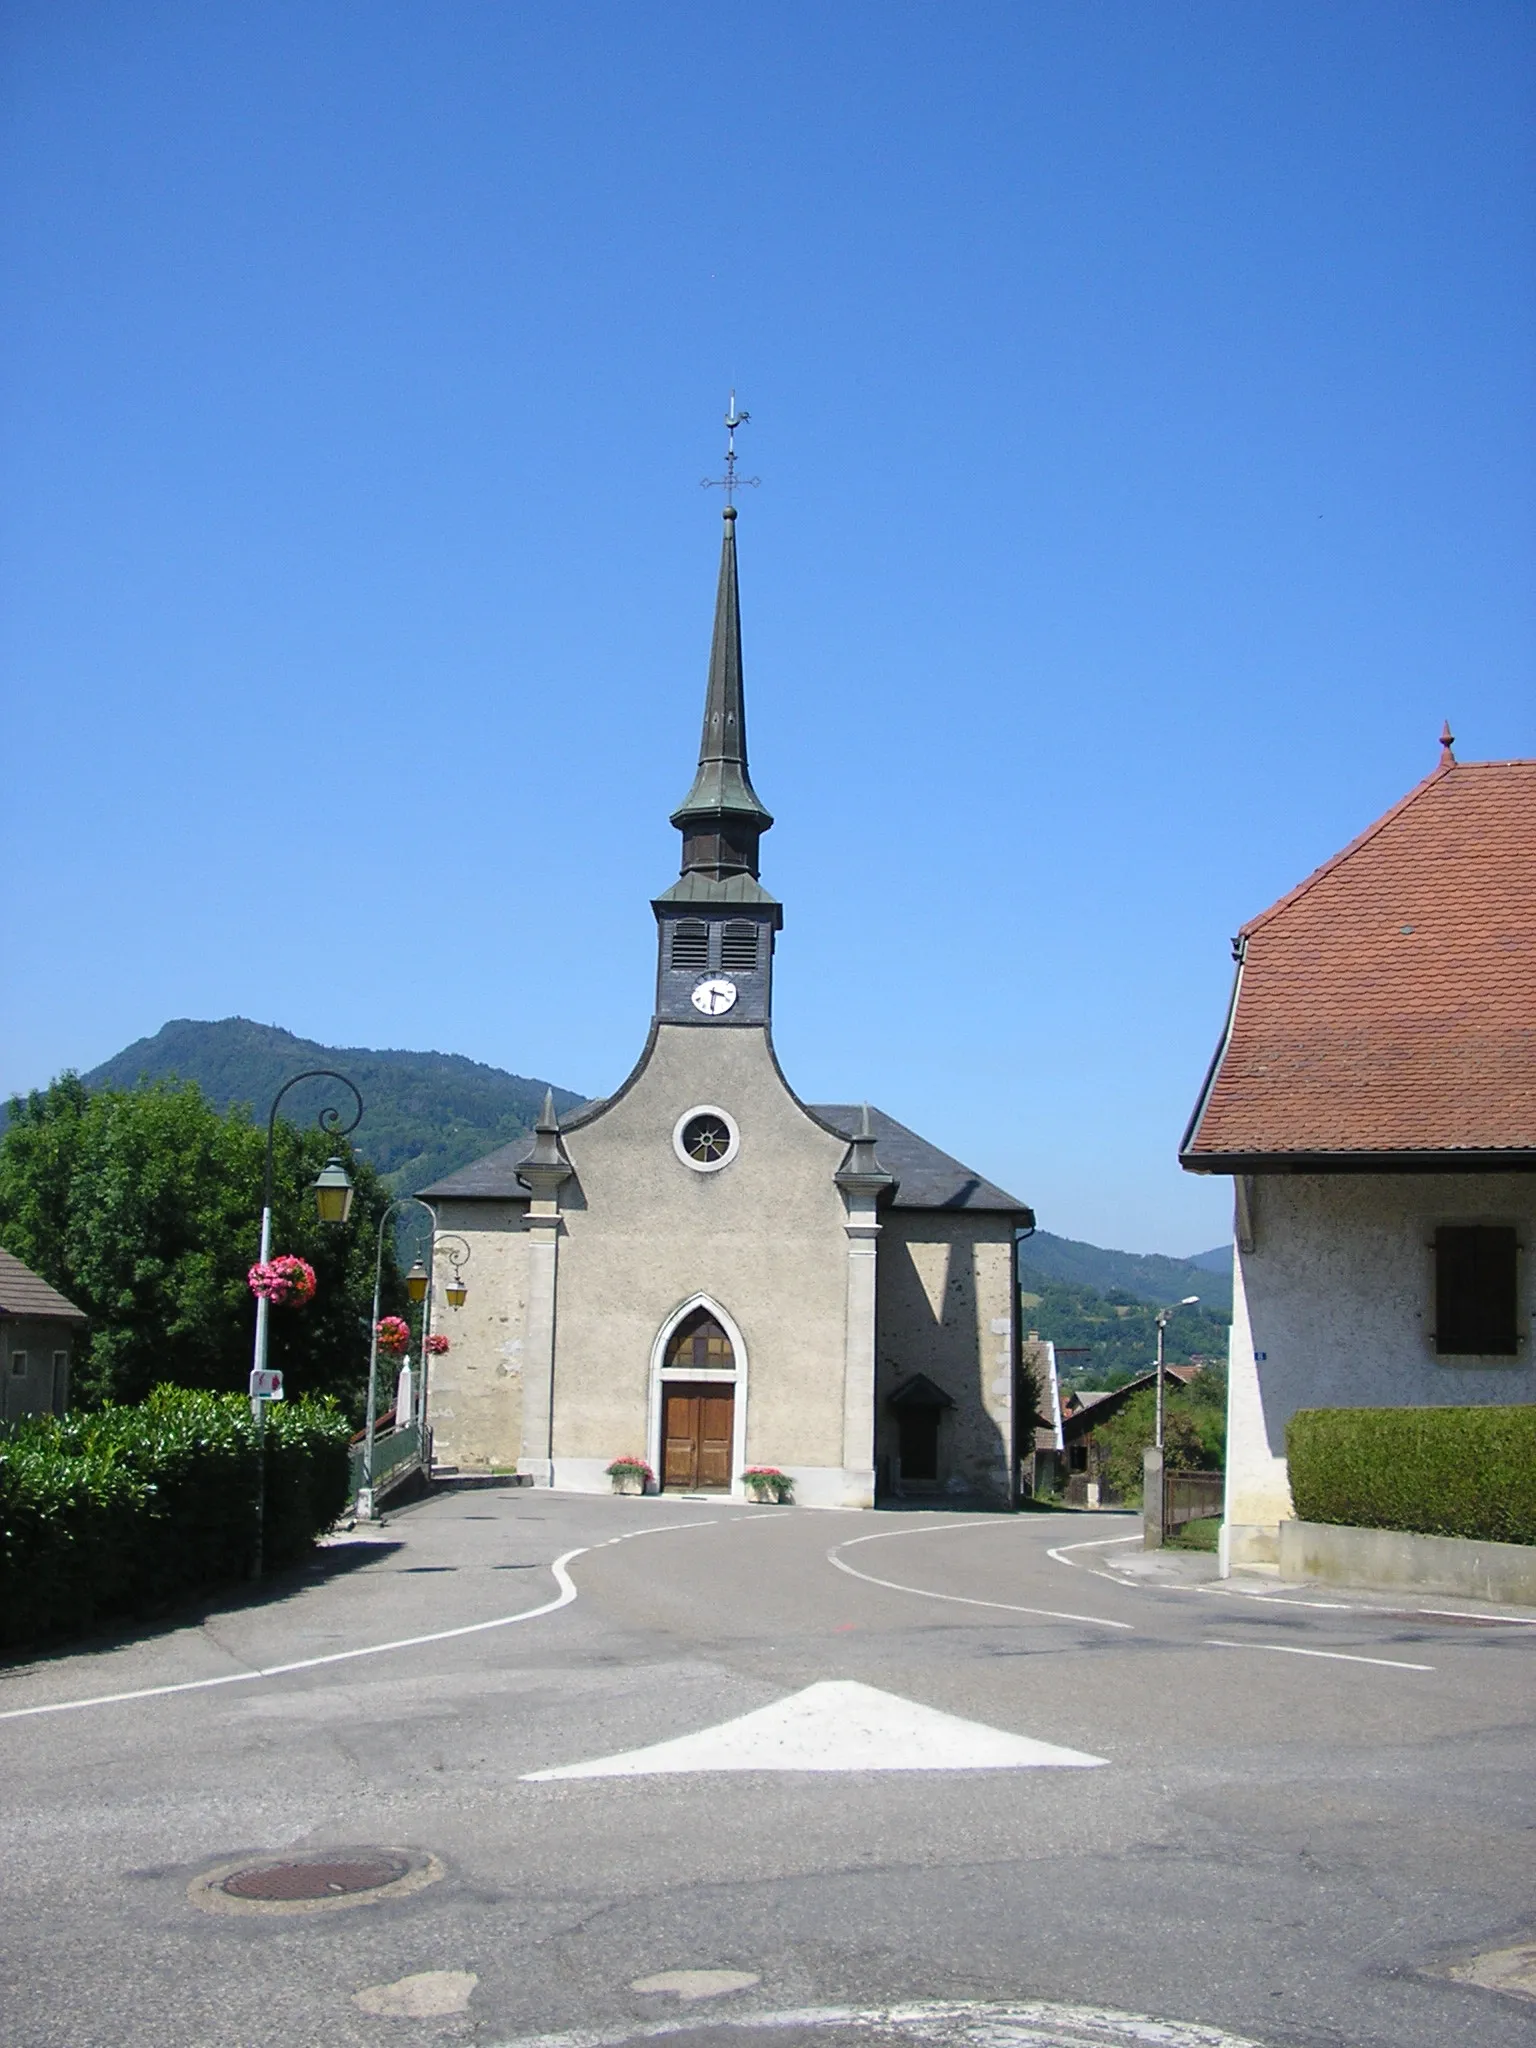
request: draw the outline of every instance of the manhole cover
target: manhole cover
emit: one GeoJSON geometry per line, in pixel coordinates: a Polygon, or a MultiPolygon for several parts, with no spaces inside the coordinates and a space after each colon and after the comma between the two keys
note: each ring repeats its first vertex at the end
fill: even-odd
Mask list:
{"type": "Polygon", "coordinates": [[[222,1891],[235,1898],[263,1900],[311,1900],[358,1893],[393,1884],[409,1872],[409,1859],[392,1855],[354,1861],[306,1861],[272,1864],[239,1870],[222,1880],[222,1891]]]}
{"type": "Polygon", "coordinates": [[[221,1861],[195,1878],[188,1888],[189,1902],[205,1911],[286,1915],[347,1908],[403,1898],[438,1880],[445,1872],[439,1860],[427,1853],[400,1848],[367,1847],[246,1855],[221,1861]]]}

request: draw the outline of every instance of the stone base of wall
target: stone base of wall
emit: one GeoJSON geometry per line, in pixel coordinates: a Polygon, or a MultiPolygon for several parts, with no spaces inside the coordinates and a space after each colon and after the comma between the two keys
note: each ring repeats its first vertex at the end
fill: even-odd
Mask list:
{"type": "Polygon", "coordinates": [[[1219,1569],[1222,1576],[1228,1576],[1233,1570],[1253,1566],[1275,1566],[1279,1558],[1278,1527],[1273,1524],[1224,1523],[1219,1533],[1218,1545],[1219,1569]]]}
{"type": "Polygon", "coordinates": [[[1292,1521],[1278,1526],[1278,1559],[1282,1578],[1383,1589],[1440,1593],[1487,1601],[1536,1606],[1536,1547],[1292,1521]]]}

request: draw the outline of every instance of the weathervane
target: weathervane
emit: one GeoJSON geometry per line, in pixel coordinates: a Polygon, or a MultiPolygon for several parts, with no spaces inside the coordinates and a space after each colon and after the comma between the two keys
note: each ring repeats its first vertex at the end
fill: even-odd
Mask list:
{"type": "Polygon", "coordinates": [[[733,389],[724,422],[728,435],[725,463],[725,474],[722,478],[701,480],[702,488],[723,487],[727,506],[733,506],[735,490],[739,487],[759,487],[759,477],[739,477],[736,473],[737,456],[735,448],[735,431],[750,422],[750,413],[737,411],[735,393],[733,389]]]}

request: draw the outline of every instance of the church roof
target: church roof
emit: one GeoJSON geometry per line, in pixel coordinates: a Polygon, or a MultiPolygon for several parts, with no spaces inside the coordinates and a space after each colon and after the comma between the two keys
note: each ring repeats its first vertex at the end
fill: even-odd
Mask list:
{"type": "MultiPolygon", "coordinates": [[[[1028,1206],[879,1109],[871,1108],[868,1114],[880,1162],[900,1182],[892,1206],[899,1209],[989,1211],[1033,1216],[1028,1206]]],[[[852,1141],[858,1129],[864,1106],[812,1104],[811,1113],[852,1141]]]]}
{"type": "Polygon", "coordinates": [[[774,822],[752,787],[747,761],[740,617],[735,539],[735,507],[726,505],[719,580],[699,761],[695,779],[684,801],[672,815],[672,822],[681,828],[692,822],[735,815],[763,831],[774,822]]]}
{"type": "Polygon", "coordinates": [[[779,909],[778,900],[750,873],[738,872],[715,878],[690,869],[652,901],[656,904],[742,904],[779,909]]]}
{"type": "MultiPolygon", "coordinates": [[[[868,1114],[880,1162],[899,1182],[892,1204],[895,1209],[1007,1213],[1033,1219],[1029,1207],[883,1112],[872,1108],[868,1114]]],[[[530,1192],[517,1177],[520,1166],[531,1156],[535,1140],[523,1137],[453,1172],[421,1192],[426,1199],[527,1201],[530,1192]]],[[[814,1117],[851,1141],[859,1130],[863,1105],[807,1105],[814,1117]]],[[[568,1130],[605,1105],[598,1101],[563,1122],[568,1130]]]]}

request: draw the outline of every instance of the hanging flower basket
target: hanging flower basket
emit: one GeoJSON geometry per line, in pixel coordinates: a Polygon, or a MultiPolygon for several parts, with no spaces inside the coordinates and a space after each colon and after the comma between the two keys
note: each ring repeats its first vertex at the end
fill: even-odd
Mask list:
{"type": "Polygon", "coordinates": [[[248,1284],[253,1294],[268,1301],[272,1307],[302,1307],[315,1296],[317,1284],[314,1269],[302,1258],[292,1255],[280,1255],[267,1262],[254,1264],[248,1271],[248,1284]]]}
{"type": "Polygon", "coordinates": [[[622,1456],[613,1461],[606,1469],[615,1494],[640,1495],[655,1487],[654,1475],[648,1464],[640,1457],[622,1456]]]}
{"type": "Polygon", "coordinates": [[[450,1348],[449,1339],[444,1335],[435,1333],[427,1337],[424,1348],[427,1354],[431,1356],[440,1356],[446,1354],[450,1348]]]}
{"type": "Polygon", "coordinates": [[[403,1318],[391,1315],[381,1318],[376,1327],[378,1350],[392,1356],[401,1356],[408,1350],[411,1340],[409,1326],[403,1318]]]}

